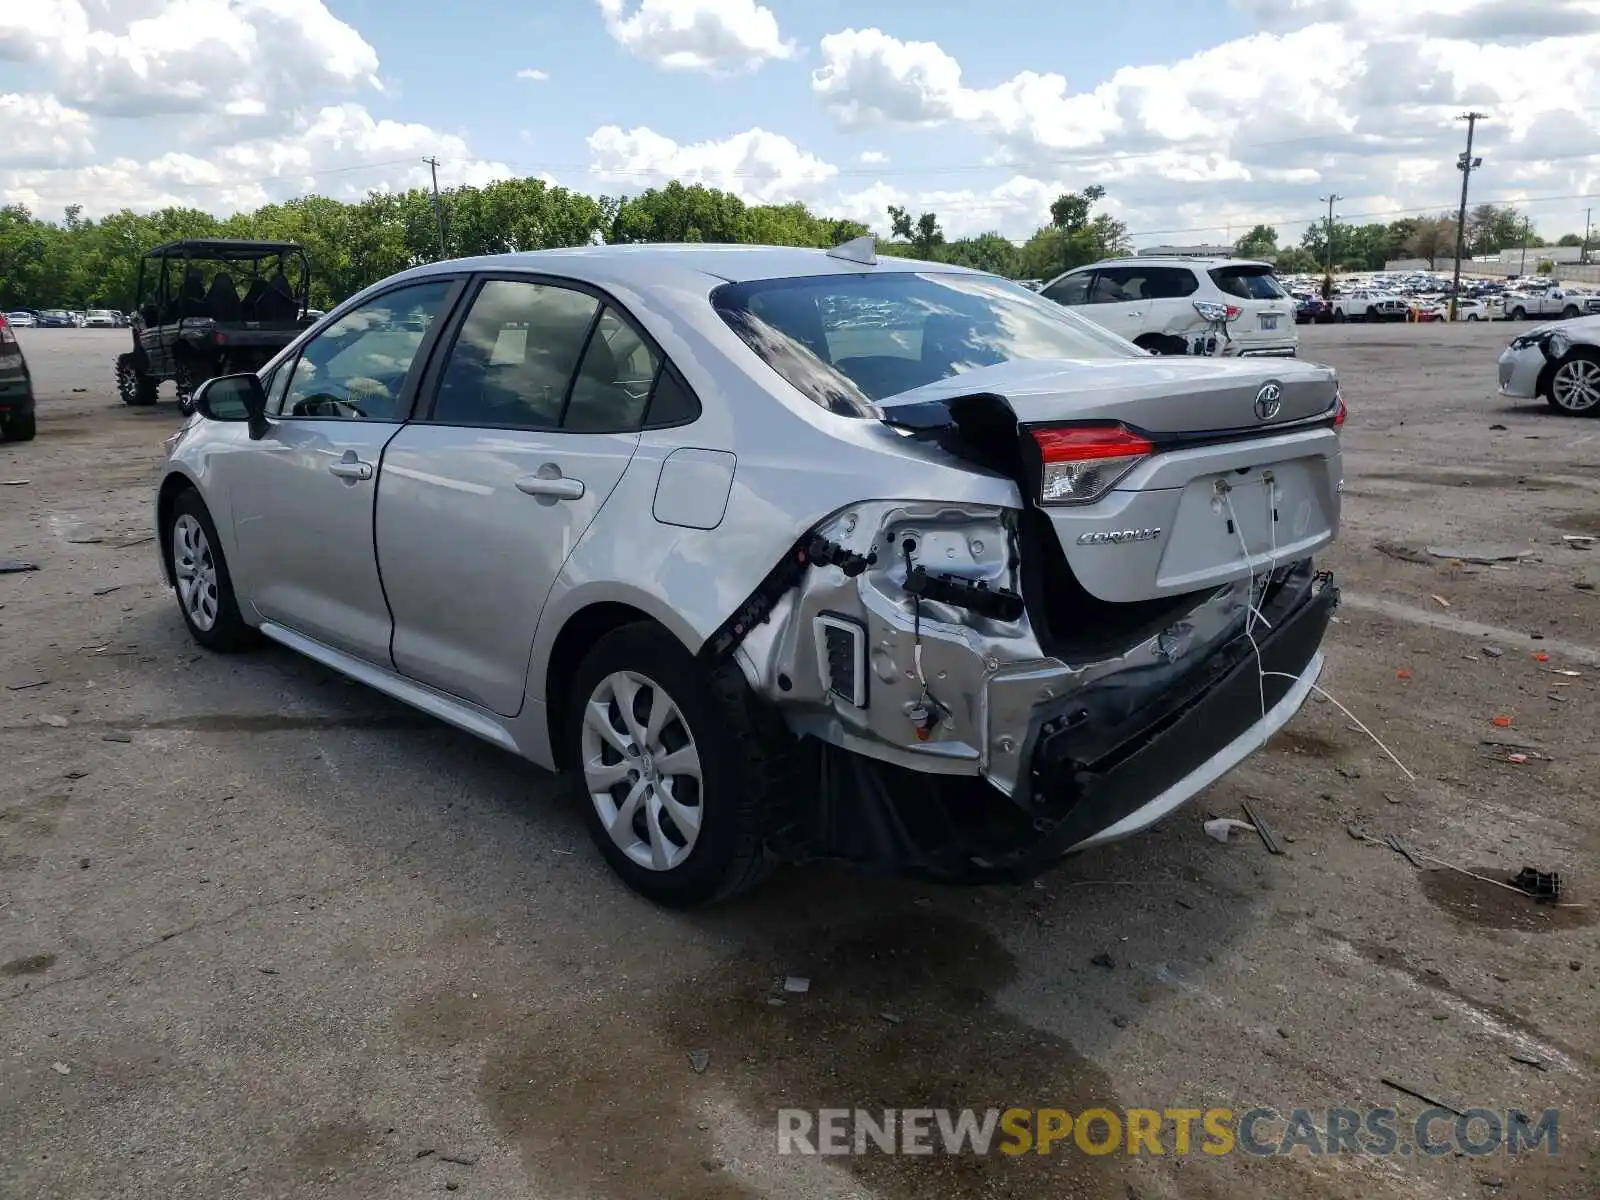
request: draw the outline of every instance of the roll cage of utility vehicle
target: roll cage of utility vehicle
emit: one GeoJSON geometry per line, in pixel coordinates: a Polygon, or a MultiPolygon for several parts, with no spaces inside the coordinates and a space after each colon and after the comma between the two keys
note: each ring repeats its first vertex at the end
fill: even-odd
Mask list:
{"type": "Polygon", "coordinates": [[[191,412],[194,388],[208,377],[257,370],[308,325],[309,263],[303,248],[295,243],[230,239],[192,239],[165,244],[148,251],[140,260],[132,333],[133,349],[117,358],[116,373],[120,396],[127,405],[154,405],[161,380],[173,380],[181,410],[191,412]]]}

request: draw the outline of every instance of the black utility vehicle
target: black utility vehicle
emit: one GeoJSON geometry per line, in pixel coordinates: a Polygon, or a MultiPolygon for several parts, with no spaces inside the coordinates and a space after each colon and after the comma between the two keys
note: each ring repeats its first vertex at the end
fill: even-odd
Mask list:
{"type": "Polygon", "coordinates": [[[155,404],[160,381],[173,380],[180,410],[192,413],[194,387],[210,377],[257,370],[308,325],[309,265],[303,248],[295,243],[226,239],[193,239],[162,245],[148,252],[140,261],[132,351],[119,356],[116,363],[117,388],[125,404],[142,406],[155,404]]]}

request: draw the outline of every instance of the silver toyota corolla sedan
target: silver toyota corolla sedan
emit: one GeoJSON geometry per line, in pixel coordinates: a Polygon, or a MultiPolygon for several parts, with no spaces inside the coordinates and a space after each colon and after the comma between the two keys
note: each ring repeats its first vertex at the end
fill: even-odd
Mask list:
{"type": "Polygon", "coordinates": [[[213,651],[239,650],[262,635],[547,768],[570,770],[597,846],[628,885],[662,903],[684,906],[733,894],[775,861],[832,857],[951,881],[1022,878],[1077,850],[1146,829],[1253,752],[1295,713],[1313,686],[1337,589],[1311,563],[1338,526],[1343,406],[1332,371],[1304,362],[1152,357],[1016,283],[950,266],[877,257],[865,238],[832,251],[709,245],[590,247],[435,263],[394,276],[341,304],[258,373],[214,379],[196,393],[197,413],[172,441],[155,511],[164,566],[192,636],[213,651]]]}

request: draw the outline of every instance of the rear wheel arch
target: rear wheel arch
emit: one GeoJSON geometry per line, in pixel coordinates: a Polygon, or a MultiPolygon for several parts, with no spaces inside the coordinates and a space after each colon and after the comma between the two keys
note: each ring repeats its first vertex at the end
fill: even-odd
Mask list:
{"type": "Polygon", "coordinates": [[[567,724],[571,688],[584,658],[600,639],[617,629],[636,624],[646,624],[670,633],[664,625],[639,608],[622,602],[602,601],[579,609],[563,624],[552,645],[544,673],[544,700],[553,761],[557,770],[565,769],[567,724]]]}
{"type": "Polygon", "coordinates": [[[1142,349],[1153,350],[1158,354],[1175,356],[1188,354],[1188,346],[1184,339],[1176,335],[1156,333],[1144,333],[1134,339],[1134,344],[1142,349]]]}

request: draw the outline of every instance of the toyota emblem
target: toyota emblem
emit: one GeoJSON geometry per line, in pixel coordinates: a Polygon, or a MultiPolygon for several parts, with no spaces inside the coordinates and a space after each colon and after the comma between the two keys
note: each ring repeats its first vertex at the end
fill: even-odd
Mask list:
{"type": "Polygon", "coordinates": [[[1259,389],[1254,402],[1254,412],[1259,421],[1269,421],[1278,415],[1282,407],[1281,388],[1277,382],[1269,382],[1259,389]]]}

